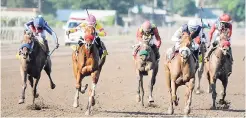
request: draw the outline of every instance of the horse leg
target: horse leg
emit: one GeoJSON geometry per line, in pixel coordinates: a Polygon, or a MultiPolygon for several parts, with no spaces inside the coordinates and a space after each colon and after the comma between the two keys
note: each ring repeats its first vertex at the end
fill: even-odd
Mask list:
{"type": "MultiPolygon", "coordinates": [[[[201,92],[200,87],[200,83],[203,73],[204,69],[202,68],[204,68],[204,64],[203,63],[204,63],[204,59],[202,59],[202,64],[201,65],[199,70],[198,71],[198,80],[197,78],[198,81],[196,83],[196,94],[200,94],[201,92]]],[[[202,53],[202,55],[203,55],[203,54],[202,53]]]]}
{"type": "Polygon", "coordinates": [[[35,98],[39,97],[38,96],[37,91],[37,87],[40,77],[40,76],[36,78],[34,78],[34,83],[33,90],[32,94],[33,92],[33,105],[35,101],[35,98]]]}
{"type": "Polygon", "coordinates": [[[142,106],[144,106],[144,93],[143,80],[143,76],[140,76],[140,81],[141,93],[142,93],[141,96],[142,102],[142,106]]]}
{"type": "Polygon", "coordinates": [[[74,100],[73,107],[76,108],[80,105],[78,105],[79,103],[79,89],[76,89],[75,96],[74,95],[74,100]]]}
{"type": "Polygon", "coordinates": [[[28,78],[30,86],[33,88],[33,77],[29,75],[28,78]]]}
{"type": "Polygon", "coordinates": [[[211,76],[214,78],[211,78],[210,83],[211,83],[212,95],[213,104],[211,108],[211,109],[215,109],[216,107],[215,103],[216,105],[216,95],[217,97],[216,88],[216,80],[215,76],[211,76]]]}
{"type": "Polygon", "coordinates": [[[156,77],[154,76],[156,76],[156,72],[152,69],[151,71],[150,69],[150,74],[149,74],[151,77],[151,79],[149,83],[149,92],[150,90],[149,99],[149,104],[153,102],[154,102],[153,95],[152,94],[153,90],[153,86],[154,86],[156,81],[156,77]]]}
{"type": "Polygon", "coordinates": [[[91,113],[91,107],[95,105],[95,97],[94,99],[95,95],[95,91],[96,85],[99,79],[99,71],[94,71],[96,72],[91,73],[92,79],[92,85],[90,90],[89,91],[89,99],[87,107],[87,112],[86,110],[85,115],[90,115],[91,113]]]}
{"type": "Polygon", "coordinates": [[[54,84],[50,74],[51,74],[51,62],[50,58],[48,56],[49,59],[47,60],[47,64],[46,64],[44,69],[49,78],[50,82],[50,88],[53,89],[57,86],[54,84]]]}
{"type": "Polygon", "coordinates": [[[221,93],[222,99],[220,99],[219,103],[222,104],[226,103],[225,102],[226,90],[228,82],[228,78],[227,77],[222,79],[225,79],[220,81],[222,81],[223,88],[221,93]]]}
{"type": "Polygon", "coordinates": [[[81,92],[81,82],[84,77],[80,75],[82,74],[80,72],[76,74],[78,76],[76,77],[80,76],[78,77],[80,78],[76,78],[76,89],[74,99],[73,107],[76,108],[79,106],[79,92],[81,92]]]}
{"type": "Polygon", "coordinates": [[[176,79],[174,78],[178,78],[176,76],[172,76],[171,79],[171,86],[172,92],[171,90],[172,94],[172,103],[173,101],[176,107],[178,104],[178,99],[176,94],[177,90],[177,86],[178,87],[176,83],[175,82],[176,79]]]}
{"type": "Polygon", "coordinates": [[[210,93],[212,92],[212,89],[210,81],[211,78],[209,73],[207,73],[205,74],[208,80],[208,87],[207,92],[210,93]]]}
{"type": "Polygon", "coordinates": [[[169,71],[166,70],[165,73],[166,83],[168,88],[169,100],[169,104],[170,102],[168,110],[168,114],[173,114],[174,110],[173,108],[172,95],[171,82],[170,74],[169,71]]]}
{"type": "Polygon", "coordinates": [[[137,90],[136,101],[139,102],[141,101],[140,92],[141,81],[140,80],[141,76],[144,76],[142,75],[141,75],[139,71],[137,70],[138,71],[137,75],[136,79],[137,77],[137,85],[138,83],[137,90]]]}
{"type": "Polygon", "coordinates": [[[190,113],[190,109],[192,98],[192,94],[194,87],[195,80],[194,79],[196,78],[192,78],[191,80],[190,78],[190,81],[186,83],[187,90],[185,96],[185,106],[184,111],[185,115],[188,115],[190,113]]]}
{"type": "Polygon", "coordinates": [[[27,73],[22,70],[22,67],[21,69],[22,83],[22,89],[21,94],[21,98],[20,98],[18,103],[20,104],[24,103],[25,97],[25,92],[27,85],[26,83],[27,79],[27,73]]]}

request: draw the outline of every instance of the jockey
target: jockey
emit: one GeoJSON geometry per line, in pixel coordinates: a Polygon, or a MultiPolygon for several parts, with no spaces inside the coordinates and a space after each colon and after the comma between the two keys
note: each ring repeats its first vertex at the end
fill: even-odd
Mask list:
{"type": "MultiPolygon", "coordinates": [[[[96,43],[98,48],[103,50],[103,54],[107,54],[107,50],[102,47],[101,40],[99,36],[103,36],[102,37],[106,36],[106,33],[103,27],[102,28],[102,24],[98,21],[97,21],[95,16],[91,14],[87,17],[89,18],[86,18],[86,22],[79,24],[79,26],[74,29],[69,30],[69,34],[70,32],[72,33],[77,31],[77,29],[83,29],[87,26],[90,25],[94,26],[97,31],[97,35],[95,41],[96,39],[96,43]]],[[[82,42],[81,41],[77,42],[81,45],[82,45],[82,42]]]]}
{"type": "MultiPolygon", "coordinates": [[[[230,38],[232,34],[232,30],[231,17],[227,14],[222,14],[224,15],[220,16],[212,27],[209,33],[209,37],[210,41],[211,42],[213,35],[213,34],[216,30],[216,37],[215,41],[212,42],[213,46],[210,50],[208,54],[206,56],[206,61],[208,61],[208,58],[212,53],[215,49],[214,47],[215,47],[219,40],[220,40],[218,36],[219,36],[221,30],[225,29],[229,29],[229,33],[228,34],[229,38],[229,42],[231,42],[230,38]]],[[[231,47],[229,51],[232,62],[233,62],[232,52],[231,51],[231,47]]]]}
{"type": "Polygon", "coordinates": [[[188,24],[185,24],[180,27],[174,34],[171,39],[172,41],[176,42],[174,46],[175,47],[170,48],[168,52],[170,52],[172,56],[170,57],[173,57],[175,52],[178,51],[179,51],[180,44],[181,38],[183,34],[183,32],[188,32],[186,33],[190,34],[191,38],[193,41],[192,45],[193,51],[193,53],[198,60],[199,50],[198,49],[200,42],[201,44],[201,38],[205,37],[204,36],[201,31],[203,25],[203,23],[201,27],[200,23],[196,20],[193,19],[189,21],[188,24]]]}
{"type": "Polygon", "coordinates": [[[31,20],[24,24],[25,28],[25,34],[28,34],[33,33],[35,37],[36,36],[40,36],[42,37],[47,48],[47,55],[49,55],[49,50],[48,41],[46,40],[46,36],[44,31],[46,31],[51,35],[52,35],[53,38],[56,42],[56,48],[60,47],[59,46],[58,41],[58,39],[54,31],[49,27],[47,23],[40,14],[39,16],[35,17],[31,20]]]}
{"type": "MultiPolygon", "coordinates": [[[[145,21],[137,31],[137,41],[141,41],[143,37],[144,35],[144,37],[155,36],[156,40],[157,40],[156,44],[152,45],[151,46],[151,47],[154,52],[158,61],[159,57],[160,59],[159,49],[161,45],[161,39],[159,35],[159,33],[157,27],[153,24],[149,22],[151,21],[145,21]]],[[[134,51],[134,52],[133,56],[135,57],[138,51],[138,47],[139,48],[138,46],[134,51]]]]}

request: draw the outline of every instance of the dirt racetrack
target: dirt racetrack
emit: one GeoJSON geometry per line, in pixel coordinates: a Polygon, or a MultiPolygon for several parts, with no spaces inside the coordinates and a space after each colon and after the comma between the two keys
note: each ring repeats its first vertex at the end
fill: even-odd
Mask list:
{"type": "MultiPolygon", "coordinates": [[[[31,91],[29,83],[26,92],[26,103],[19,105],[18,101],[21,91],[21,81],[19,69],[19,61],[15,58],[16,50],[20,44],[2,44],[1,69],[1,116],[4,117],[72,117],[83,117],[85,112],[88,98],[88,94],[80,94],[80,105],[77,109],[72,107],[75,90],[75,80],[72,73],[71,56],[72,51],[70,47],[61,46],[52,56],[53,68],[52,77],[57,87],[52,91],[49,87],[49,81],[47,76],[43,71],[38,87],[38,93],[41,95],[36,99],[36,103],[41,106],[41,110],[30,110],[29,107],[31,103],[31,91]]],[[[107,59],[102,71],[101,76],[96,88],[96,104],[93,109],[92,116],[111,116],[116,117],[121,116],[125,117],[129,116],[134,117],[171,117],[165,113],[167,113],[168,103],[168,98],[163,69],[163,52],[172,44],[164,40],[161,49],[161,59],[156,82],[153,93],[155,101],[153,106],[149,107],[147,104],[148,89],[147,87],[150,79],[144,76],[145,98],[145,108],[135,101],[136,89],[137,84],[135,76],[133,63],[130,46],[133,45],[133,41],[134,37],[123,36],[104,40],[109,52],[107,59]]],[[[196,116],[201,117],[205,116],[214,117],[245,117],[245,62],[242,60],[244,56],[244,35],[237,35],[235,34],[233,39],[238,43],[233,43],[232,47],[234,58],[233,72],[229,79],[226,100],[231,103],[229,109],[211,110],[209,109],[212,102],[211,94],[205,92],[199,95],[193,94],[190,116],[196,116]]],[[[183,116],[184,98],[184,86],[178,88],[179,106],[175,107],[174,115],[170,116],[183,116]]],[[[207,91],[208,82],[203,78],[201,84],[202,90],[207,91]]],[[[218,92],[217,102],[220,96],[219,97],[221,81],[217,81],[217,94],[218,92]]],[[[86,83],[91,84],[91,77],[86,77],[82,83],[86,83]]]]}

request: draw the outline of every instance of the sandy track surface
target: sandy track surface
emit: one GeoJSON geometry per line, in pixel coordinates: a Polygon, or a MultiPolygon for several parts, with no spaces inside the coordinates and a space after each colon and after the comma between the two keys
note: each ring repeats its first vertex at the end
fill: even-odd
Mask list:
{"type": "MultiPolygon", "coordinates": [[[[75,116],[80,117],[84,116],[88,98],[88,93],[84,94],[80,94],[80,105],[77,109],[72,107],[75,90],[75,80],[72,73],[71,49],[69,47],[61,46],[52,56],[53,67],[52,76],[54,81],[57,86],[53,91],[49,87],[49,81],[47,76],[43,71],[38,87],[39,98],[36,99],[36,103],[41,106],[41,110],[30,110],[29,107],[31,103],[31,91],[29,83],[26,92],[26,100],[25,104],[18,105],[18,101],[21,91],[21,81],[19,69],[19,62],[15,57],[16,50],[19,45],[17,44],[11,45],[2,45],[1,70],[1,103],[2,117],[29,116],[33,117],[37,116],[42,117],[60,117],[64,116],[69,117],[75,116]]],[[[109,54],[101,74],[100,79],[96,88],[96,104],[93,110],[92,116],[136,116],[171,117],[165,113],[167,113],[168,103],[168,98],[163,69],[163,52],[172,44],[168,42],[163,42],[161,49],[161,59],[159,68],[159,72],[157,76],[157,81],[154,87],[154,93],[153,91],[155,101],[153,106],[148,106],[147,103],[149,77],[144,77],[145,97],[145,108],[135,101],[136,89],[137,86],[130,46],[133,45],[133,41],[126,37],[121,40],[104,40],[109,52],[109,54]]],[[[193,94],[190,116],[214,116],[221,117],[225,116],[232,117],[244,117],[245,111],[245,67],[244,69],[245,62],[242,60],[244,56],[244,45],[233,45],[234,62],[232,75],[230,77],[227,92],[226,100],[231,103],[229,109],[217,110],[209,110],[212,102],[211,94],[205,92],[199,95],[193,94]]],[[[175,107],[174,115],[170,116],[182,116],[184,105],[184,95],[185,87],[183,86],[178,88],[179,106],[175,107]]],[[[207,91],[208,82],[203,78],[201,84],[202,90],[207,91]]],[[[87,83],[91,84],[91,77],[87,77],[82,81],[83,85],[87,83]]],[[[217,93],[221,92],[220,91],[221,82],[217,80],[217,93]]]]}

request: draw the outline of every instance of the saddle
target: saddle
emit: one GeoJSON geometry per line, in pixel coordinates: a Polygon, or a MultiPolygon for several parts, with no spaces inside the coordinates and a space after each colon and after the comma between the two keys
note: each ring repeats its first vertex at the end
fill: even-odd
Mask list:
{"type": "MultiPolygon", "coordinates": [[[[81,42],[80,42],[78,46],[71,46],[72,49],[76,52],[76,56],[78,56],[78,51],[79,47],[81,47],[85,44],[81,42]]],[[[99,46],[96,46],[98,50],[100,59],[105,55],[106,55],[108,54],[104,54],[103,49],[98,47],[99,46]]]]}

